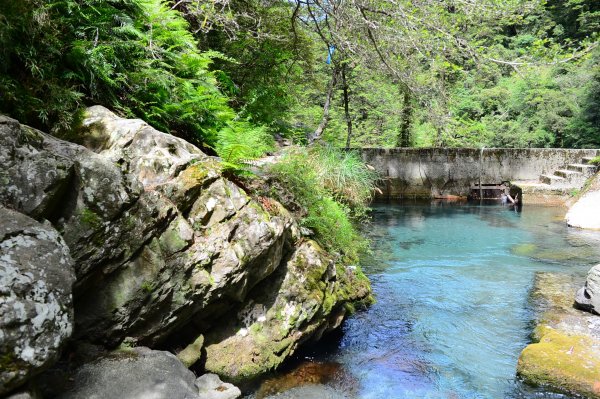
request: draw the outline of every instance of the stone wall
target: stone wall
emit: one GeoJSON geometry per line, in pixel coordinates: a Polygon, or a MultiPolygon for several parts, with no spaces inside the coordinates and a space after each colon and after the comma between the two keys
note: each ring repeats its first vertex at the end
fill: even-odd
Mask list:
{"type": "Polygon", "coordinates": [[[565,149],[502,149],[494,148],[481,150],[476,148],[401,148],[387,149],[368,148],[360,150],[363,160],[380,172],[384,178],[380,186],[383,193],[382,198],[410,198],[419,197],[424,198],[468,195],[470,185],[479,181],[480,175],[482,183],[499,183],[503,181],[538,181],[541,174],[553,174],[555,170],[560,169],[571,163],[581,163],[583,157],[595,156],[599,150],[565,149]]]}

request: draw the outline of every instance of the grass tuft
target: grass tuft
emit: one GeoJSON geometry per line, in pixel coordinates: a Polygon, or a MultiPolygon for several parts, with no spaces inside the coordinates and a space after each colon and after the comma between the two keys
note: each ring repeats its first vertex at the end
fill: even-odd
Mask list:
{"type": "Polygon", "coordinates": [[[279,162],[270,168],[271,173],[281,185],[293,194],[296,200],[306,211],[306,216],[301,220],[304,226],[314,231],[317,239],[328,250],[338,252],[349,261],[357,260],[360,253],[368,249],[368,241],[360,235],[355,225],[369,210],[368,206],[378,175],[368,168],[356,153],[348,152],[330,147],[315,147],[309,149],[301,147],[290,152],[279,162]]]}

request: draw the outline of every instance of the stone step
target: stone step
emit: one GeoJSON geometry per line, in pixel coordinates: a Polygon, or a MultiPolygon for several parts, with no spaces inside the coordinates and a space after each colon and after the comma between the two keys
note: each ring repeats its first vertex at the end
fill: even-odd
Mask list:
{"type": "Polygon", "coordinates": [[[567,167],[568,170],[577,171],[577,172],[581,172],[586,178],[591,176],[595,173],[596,169],[596,165],[580,164],[569,164],[567,167]]]}
{"type": "Polygon", "coordinates": [[[555,175],[566,179],[570,179],[571,177],[578,176],[583,176],[583,173],[578,171],[572,170],[562,169],[554,172],[555,175]]]}
{"type": "Polygon", "coordinates": [[[595,159],[592,157],[583,157],[582,160],[582,164],[589,164],[592,159],[595,159]]]}
{"type": "Polygon", "coordinates": [[[550,185],[555,185],[564,183],[567,180],[563,177],[562,177],[555,175],[549,175],[545,174],[540,176],[540,182],[543,183],[550,185]]]}

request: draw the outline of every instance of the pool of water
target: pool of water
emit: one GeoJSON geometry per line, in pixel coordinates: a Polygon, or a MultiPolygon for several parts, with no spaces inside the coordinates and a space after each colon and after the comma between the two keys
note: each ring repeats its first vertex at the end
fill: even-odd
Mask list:
{"type": "Polygon", "coordinates": [[[599,234],[567,229],[562,220],[564,209],[543,207],[526,207],[520,212],[497,206],[457,205],[442,203],[375,205],[371,224],[367,229],[374,245],[374,253],[362,266],[370,278],[377,301],[372,307],[353,316],[345,323],[339,336],[301,354],[301,358],[317,363],[337,365],[336,377],[319,381],[333,386],[347,397],[365,399],[378,398],[555,398],[563,396],[524,386],[515,379],[515,369],[519,353],[528,344],[534,316],[528,295],[537,271],[564,272],[584,277],[588,269],[600,259],[600,239],[599,234]]]}

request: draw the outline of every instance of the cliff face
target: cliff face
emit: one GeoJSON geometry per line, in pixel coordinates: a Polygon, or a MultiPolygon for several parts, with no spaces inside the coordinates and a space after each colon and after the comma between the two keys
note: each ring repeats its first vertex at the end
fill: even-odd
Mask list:
{"type": "MultiPolygon", "coordinates": [[[[192,362],[204,355],[206,368],[231,378],[250,377],[277,366],[301,343],[339,325],[351,303],[369,297],[369,282],[353,270],[337,263],[314,242],[302,236],[296,220],[283,206],[270,199],[268,210],[237,185],[223,176],[219,162],[183,140],[157,131],[141,121],[121,119],[103,107],[91,107],[83,124],[88,132],[82,137],[86,147],[57,139],[4,117],[0,118],[0,204],[45,224],[46,228],[57,233],[57,241],[66,244],[69,260],[56,266],[66,275],[74,273],[73,295],[74,323],[72,339],[114,348],[126,339],[129,344],[168,348],[184,348],[205,334],[207,340],[206,350],[192,344],[192,362]]],[[[14,359],[13,369],[19,369],[22,353],[1,344],[3,359],[14,359]]],[[[72,281],[64,277],[61,288],[66,295],[62,308],[67,315],[71,313],[70,293],[72,281]]],[[[35,369],[0,389],[1,395],[36,373],[35,369]]],[[[1,291],[0,306],[9,306],[6,293],[1,291]]],[[[69,335],[57,337],[56,349],[69,335]]],[[[0,274],[8,270],[6,263],[0,263],[0,274]]],[[[10,218],[2,217],[0,227],[6,226],[10,218]]],[[[46,265],[59,261],[38,259],[46,265]]],[[[35,258],[37,249],[32,247],[29,254],[35,258]]]]}

